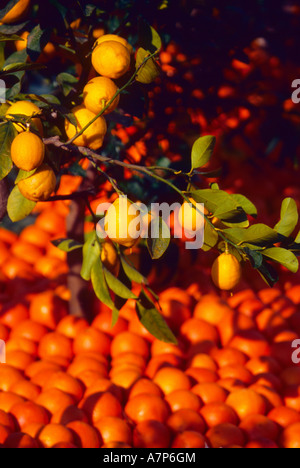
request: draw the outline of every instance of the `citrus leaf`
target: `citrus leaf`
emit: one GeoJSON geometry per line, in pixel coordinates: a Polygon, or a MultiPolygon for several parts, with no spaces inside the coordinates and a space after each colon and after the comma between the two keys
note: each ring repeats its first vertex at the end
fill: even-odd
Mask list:
{"type": "Polygon", "coordinates": [[[262,224],[256,224],[247,229],[235,228],[226,229],[223,231],[227,238],[231,241],[237,244],[250,244],[254,246],[259,246],[266,247],[271,245],[279,241],[280,237],[278,233],[266,225],[262,224]]]}
{"type": "MultiPolygon", "coordinates": [[[[0,10],[0,20],[5,17],[6,14],[17,4],[19,0],[10,0],[5,7],[0,10]]],[[[2,4],[4,3],[2,2],[1,2],[2,4]]]]}
{"type": "Polygon", "coordinates": [[[24,197],[19,190],[18,186],[15,186],[10,195],[8,199],[7,209],[9,217],[12,222],[17,222],[22,220],[28,216],[32,212],[36,205],[36,202],[31,201],[24,197]]]}
{"type": "Polygon", "coordinates": [[[202,248],[202,250],[206,252],[210,250],[215,247],[218,242],[219,237],[217,232],[210,224],[206,222],[205,224],[204,233],[204,244],[202,248]]]}
{"type": "Polygon", "coordinates": [[[27,172],[29,171],[19,170],[19,171],[17,176],[15,180],[15,185],[16,185],[22,180],[24,180],[32,176],[37,170],[37,169],[32,170],[34,171],[27,172]]]}
{"type": "Polygon", "coordinates": [[[136,63],[136,68],[138,72],[135,80],[143,84],[150,84],[156,80],[160,75],[160,70],[157,64],[153,58],[149,59],[144,63],[145,59],[151,54],[143,48],[139,48],[137,52],[136,63]]]}
{"type": "Polygon", "coordinates": [[[297,272],[299,268],[299,263],[297,257],[291,252],[287,250],[282,248],[281,248],[276,247],[265,250],[263,253],[264,256],[278,263],[279,263],[285,267],[290,271],[293,273],[297,273],[297,272]]]}
{"type": "Polygon", "coordinates": [[[282,203],[281,212],[281,219],[274,228],[278,233],[287,237],[291,235],[295,229],[298,223],[299,218],[297,205],[294,199],[290,198],[286,198],[282,203]]]}
{"type": "Polygon", "coordinates": [[[247,214],[253,217],[257,217],[257,209],[253,203],[247,198],[243,195],[237,194],[232,194],[231,196],[235,201],[245,212],[247,214]]]}
{"type": "Polygon", "coordinates": [[[84,245],[72,239],[57,239],[53,241],[52,240],[52,244],[59,249],[63,251],[68,253],[78,249],[82,249],[84,245]]]}
{"type": "Polygon", "coordinates": [[[13,167],[13,163],[11,157],[10,151],[12,142],[16,135],[16,130],[11,122],[7,122],[0,125],[0,181],[4,178],[9,174],[13,167]]]}
{"type": "Polygon", "coordinates": [[[124,284],[105,268],[104,269],[104,273],[107,284],[110,290],[114,292],[117,296],[123,299],[137,299],[137,296],[124,284]]]}
{"type": "Polygon", "coordinates": [[[109,291],[107,284],[105,280],[103,265],[99,257],[94,263],[91,269],[91,278],[94,291],[98,299],[104,304],[108,307],[113,310],[114,308],[114,304],[109,291]]]}
{"type": "Polygon", "coordinates": [[[212,136],[205,136],[196,140],[192,148],[192,169],[197,169],[202,167],[208,163],[213,153],[216,142],[216,137],[212,136]]]}
{"type": "Polygon", "coordinates": [[[201,190],[197,190],[189,193],[188,196],[192,197],[197,203],[204,203],[205,206],[210,213],[222,220],[227,220],[231,218],[237,214],[241,214],[241,210],[236,202],[231,197],[227,192],[221,190],[215,189],[205,189],[201,190]]]}
{"type": "Polygon", "coordinates": [[[297,236],[296,235],[295,243],[300,243],[300,230],[297,236]]]}
{"type": "Polygon", "coordinates": [[[123,269],[127,277],[133,282],[140,284],[147,284],[148,282],[148,280],[139,272],[131,265],[121,256],[121,261],[123,269]]]}
{"type": "Polygon", "coordinates": [[[244,250],[247,255],[248,256],[251,263],[252,267],[256,269],[261,268],[261,267],[263,263],[263,256],[261,252],[254,250],[251,249],[246,247],[244,250]]]}
{"type": "Polygon", "coordinates": [[[139,40],[138,42],[140,46],[148,50],[152,53],[156,51],[160,51],[162,47],[162,41],[157,31],[148,23],[145,20],[141,19],[139,25],[139,40]]]}
{"type": "Polygon", "coordinates": [[[97,241],[96,232],[92,231],[88,236],[86,241],[83,247],[83,262],[81,272],[81,277],[87,281],[91,280],[91,274],[93,266],[100,257],[100,247],[97,241]]]}
{"type": "Polygon", "coordinates": [[[23,39],[19,36],[15,34],[10,35],[8,34],[0,33],[0,42],[15,41],[23,41],[24,43],[24,39],[23,39]]]}
{"type": "Polygon", "coordinates": [[[171,237],[169,228],[165,222],[161,217],[156,217],[151,221],[150,228],[150,236],[147,240],[148,249],[152,259],[156,260],[161,258],[164,254],[168,248],[170,244],[171,237]]]}
{"type": "Polygon", "coordinates": [[[118,310],[118,309],[114,307],[112,311],[112,321],[111,328],[113,328],[117,323],[119,318],[120,310],[118,310]]]}
{"type": "Polygon", "coordinates": [[[25,63],[14,63],[16,64],[11,64],[4,67],[0,73],[0,76],[3,76],[13,74],[24,71],[29,70],[37,70],[45,68],[45,66],[40,64],[34,64],[36,63],[31,64],[25,63]]]}
{"type": "Polygon", "coordinates": [[[258,271],[263,279],[267,284],[268,286],[273,287],[278,282],[279,278],[277,273],[273,267],[271,265],[264,261],[262,265],[258,270],[258,271]]]}
{"type": "Polygon", "coordinates": [[[51,33],[47,30],[45,29],[41,29],[40,25],[37,25],[31,32],[28,37],[27,44],[27,52],[31,60],[34,62],[38,59],[42,51],[45,47],[49,41],[51,33]]]}

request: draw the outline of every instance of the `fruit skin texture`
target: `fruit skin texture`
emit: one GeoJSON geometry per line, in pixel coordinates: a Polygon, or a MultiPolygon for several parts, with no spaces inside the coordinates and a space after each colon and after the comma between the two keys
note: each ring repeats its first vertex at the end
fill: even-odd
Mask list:
{"type": "Polygon", "coordinates": [[[140,215],[137,213],[132,215],[129,211],[132,204],[127,199],[118,198],[109,209],[105,217],[105,231],[109,238],[114,242],[124,246],[127,248],[131,248],[138,242],[139,238],[133,238],[134,232],[134,225],[138,228],[138,220],[140,219],[140,215]],[[133,232],[129,232],[132,225],[133,227],[133,232]]]}
{"type": "Polygon", "coordinates": [[[10,24],[19,22],[28,12],[30,7],[31,0],[19,0],[19,1],[5,16],[1,21],[0,24],[10,24]]]}
{"type": "Polygon", "coordinates": [[[12,159],[14,163],[18,168],[23,170],[29,172],[39,167],[43,163],[45,154],[45,147],[42,141],[38,136],[31,132],[23,132],[18,135],[13,141],[11,149],[11,153],[12,159]]]}
{"type": "Polygon", "coordinates": [[[105,42],[112,41],[118,42],[125,46],[131,54],[133,51],[132,47],[127,41],[127,40],[119,36],[112,34],[105,34],[107,35],[102,35],[102,36],[98,38],[95,44],[95,47],[105,42]]]}
{"type": "Polygon", "coordinates": [[[214,283],[219,289],[227,291],[231,291],[239,284],[241,277],[242,272],[240,263],[237,258],[233,255],[225,252],[218,257],[214,263],[212,269],[212,278],[214,283]]]}
{"type": "MultiPolygon", "coordinates": [[[[6,113],[6,117],[17,115],[23,115],[26,117],[31,117],[34,115],[42,114],[40,108],[31,102],[29,101],[18,101],[9,108],[6,113]]],[[[43,135],[43,127],[40,118],[34,118],[30,122],[36,127],[40,135],[43,135]]],[[[14,126],[19,133],[24,132],[24,127],[19,124],[14,123],[14,126]]]]}
{"type": "Polygon", "coordinates": [[[118,79],[124,75],[129,70],[131,58],[130,57],[130,53],[126,47],[119,42],[113,41],[108,41],[100,44],[94,50],[92,54],[92,62],[93,66],[97,73],[103,76],[113,79],[118,79]]]}
{"type": "Polygon", "coordinates": [[[48,199],[55,189],[56,185],[56,177],[54,171],[46,164],[42,164],[32,176],[19,182],[18,186],[20,191],[24,197],[32,201],[44,201],[48,199]]]}
{"type": "MultiPolygon", "coordinates": [[[[96,77],[89,81],[85,87],[83,92],[84,100],[85,107],[90,111],[96,114],[100,113],[102,110],[114,96],[117,92],[118,88],[115,84],[110,78],[104,77],[96,77]]],[[[109,108],[105,111],[104,115],[108,114],[114,111],[119,104],[120,96],[117,96],[109,108]]]]}
{"type": "MultiPolygon", "coordinates": [[[[97,150],[102,146],[105,135],[107,131],[107,125],[105,120],[103,117],[99,117],[85,132],[74,141],[74,144],[78,146],[84,146],[89,148],[93,150],[97,150]]],[[[77,121],[78,129],[67,120],[65,122],[65,127],[66,133],[68,138],[71,139],[81,130],[94,118],[96,117],[96,114],[87,109],[83,106],[76,106],[72,111],[77,121]]]]}
{"type": "Polygon", "coordinates": [[[120,269],[120,263],[118,255],[116,250],[113,244],[109,242],[104,242],[101,247],[101,260],[106,269],[116,276],[118,276],[120,269]]]}

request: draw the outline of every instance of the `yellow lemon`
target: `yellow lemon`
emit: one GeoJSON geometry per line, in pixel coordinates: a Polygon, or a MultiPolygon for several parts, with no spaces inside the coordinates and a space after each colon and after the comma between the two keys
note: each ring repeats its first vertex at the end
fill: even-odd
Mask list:
{"type": "MultiPolygon", "coordinates": [[[[103,117],[99,117],[85,132],[74,141],[74,144],[78,146],[84,146],[94,150],[101,148],[105,135],[107,131],[107,125],[105,120],[103,117]]],[[[77,106],[72,111],[77,121],[77,128],[66,119],[65,123],[65,127],[66,133],[70,140],[91,121],[96,117],[96,114],[85,108],[85,106],[77,106]]]]}
{"type": "MultiPolygon", "coordinates": [[[[105,35],[101,34],[97,39],[97,40],[94,47],[95,47],[105,42],[112,41],[118,42],[125,46],[131,54],[133,52],[133,48],[132,47],[128,42],[127,40],[119,36],[112,34],[107,34],[105,35]]],[[[94,31],[93,35],[99,33],[104,30],[97,30],[97,33],[94,31]]]]}
{"type": "Polygon", "coordinates": [[[40,138],[36,134],[29,132],[22,132],[15,138],[12,144],[11,149],[11,156],[14,163],[18,168],[28,172],[33,170],[37,168],[42,164],[44,160],[45,150],[45,146],[40,138]]]}
{"type": "Polygon", "coordinates": [[[29,11],[31,0],[19,0],[19,1],[2,19],[0,23],[1,24],[7,24],[16,23],[23,19],[29,11]]]}
{"type": "Polygon", "coordinates": [[[128,71],[130,67],[130,63],[131,59],[129,50],[124,45],[119,42],[113,41],[106,41],[103,42],[95,48],[92,54],[92,62],[94,69],[101,75],[113,79],[117,79],[123,76],[128,71]]]}
{"type": "Polygon", "coordinates": [[[32,201],[47,201],[55,189],[56,185],[56,177],[54,171],[46,164],[42,164],[33,175],[26,179],[19,182],[18,185],[20,191],[24,197],[32,201]]]}
{"type": "Polygon", "coordinates": [[[104,228],[106,233],[111,240],[112,241],[128,248],[132,248],[138,241],[140,236],[141,220],[141,216],[139,211],[134,209],[133,204],[125,198],[121,197],[116,200],[108,210],[106,214],[104,228]]]}
{"type": "Polygon", "coordinates": [[[237,258],[233,255],[227,252],[225,252],[216,259],[213,265],[212,270],[212,278],[215,285],[220,289],[226,291],[232,291],[239,283],[241,279],[242,274],[242,270],[241,265],[237,258]]]}
{"type": "Polygon", "coordinates": [[[104,242],[101,246],[101,260],[105,267],[109,271],[116,276],[118,276],[120,269],[120,262],[118,254],[116,249],[112,243],[108,241],[104,242]]]}
{"type": "MultiPolygon", "coordinates": [[[[118,88],[114,82],[110,78],[102,77],[97,77],[90,80],[85,87],[83,92],[84,100],[85,107],[89,110],[95,114],[100,113],[103,109],[108,104],[118,91],[118,88]]],[[[107,114],[115,110],[118,105],[121,96],[117,96],[117,97],[110,106],[105,112],[104,114],[107,114]]]]}
{"type": "MultiPolygon", "coordinates": [[[[41,120],[39,117],[33,117],[41,114],[40,108],[33,103],[29,101],[19,101],[15,103],[7,110],[6,115],[7,118],[13,118],[13,116],[17,116],[32,117],[32,118],[29,123],[34,125],[37,130],[42,137],[43,133],[43,128],[41,120]]],[[[25,126],[21,124],[14,123],[15,128],[19,133],[25,130],[25,126]]]]}

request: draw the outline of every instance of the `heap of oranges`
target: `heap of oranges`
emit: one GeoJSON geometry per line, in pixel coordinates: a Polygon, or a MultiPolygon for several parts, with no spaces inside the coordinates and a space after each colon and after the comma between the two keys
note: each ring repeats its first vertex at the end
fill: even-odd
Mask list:
{"type": "MultiPolygon", "coordinates": [[[[94,319],[90,325],[85,319],[68,316],[67,311],[69,292],[66,285],[67,265],[65,255],[51,244],[51,239],[65,236],[64,218],[67,208],[64,201],[42,204],[34,225],[26,227],[19,236],[0,228],[0,338],[6,342],[6,364],[0,364],[0,443],[2,447],[119,448],[197,448],[210,447],[255,448],[300,447],[300,369],[292,360],[292,342],[300,337],[299,307],[300,297],[299,286],[290,286],[287,293],[280,289],[255,291],[244,288],[226,300],[220,298],[211,282],[209,294],[201,292],[198,281],[186,290],[175,287],[163,291],[160,296],[163,313],[178,339],[178,345],[166,344],[152,337],[139,322],[134,305],[130,300],[122,310],[117,325],[111,329],[111,312],[99,302],[95,303],[94,319]]],[[[63,178],[62,183],[66,188],[68,181],[63,178]]]]}

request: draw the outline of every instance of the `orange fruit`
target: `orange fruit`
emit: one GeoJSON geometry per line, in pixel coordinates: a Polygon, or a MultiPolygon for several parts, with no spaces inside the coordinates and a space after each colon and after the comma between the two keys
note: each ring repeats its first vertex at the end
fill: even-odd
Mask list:
{"type": "Polygon", "coordinates": [[[61,408],[63,409],[59,411],[55,413],[54,413],[51,419],[51,423],[61,424],[65,426],[70,423],[74,421],[81,421],[87,423],[88,423],[88,418],[85,412],[74,405],[72,405],[65,408],[61,408]]]}
{"type": "Polygon", "coordinates": [[[232,311],[225,316],[219,323],[217,327],[220,335],[222,345],[227,347],[231,347],[230,343],[233,338],[240,333],[247,331],[252,331],[256,330],[256,326],[254,320],[242,314],[232,311]]]}
{"type": "Polygon", "coordinates": [[[65,219],[58,213],[54,209],[50,208],[43,211],[38,217],[35,226],[52,236],[60,233],[64,233],[66,228],[65,225],[65,219]]]}
{"type": "Polygon", "coordinates": [[[38,442],[30,436],[27,434],[21,433],[18,433],[10,434],[7,438],[4,445],[5,448],[16,448],[23,449],[28,448],[26,449],[40,448],[38,442]]]}
{"type": "Polygon", "coordinates": [[[237,258],[233,255],[227,252],[225,252],[218,257],[214,263],[212,269],[212,279],[214,283],[219,289],[227,291],[232,291],[239,283],[241,279],[242,274],[242,270],[241,265],[237,258]]]}
{"type": "Polygon", "coordinates": [[[73,339],[82,331],[88,328],[88,323],[85,319],[77,317],[70,315],[66,315],[60,320],[56,328],[56,331],[61,334],[71,339],[73,339]]]}
{"type": "Polygon", "coordinates": [[[25,338],[20,337],[20,338],[16,337],[16,338],[9,339],[6,343],[6,350],[7,352],[14,351],[23,351],[29,354],[33,357],[37,357],[38,348],[37,343],[31,340],[29,340],[25,338]]]}
{"type": "Polygon", "coordinates": [[[77,355],[81,353],[90,351],[99,353],[107,357],[110,353],[111,342],[109,337],[105,334],[92,327],[90,327],[85,329],[78,333],[74,340],[74,353],[77,355]]]}
{"type": "Polygon", "coordinates": [[[172,446],[172,448],[179,449],[185,449],[198,448],[202,449],[206,448],[206,441],[205,439],[200,433],[192,431],[184,431],[183,433],[177,434],[173,441],[172,446]]]}
{"type": "Polygon", "coordinates": [[[192,318],[188,320],[181,326],[180,331],[181,335],[191,344],[196,344],[202,341],[208,340],[217,343],[219,342],[219,336],[217,331],[215,327],[201,319],[192,318]]]}
{"type": "Polygon", "coordinates": [[[201,409],[200,413],[204,420],[208,428],[211,428],[221,424],[229,423],[234,425],[238,425],[239,420],[237,415],[233,409],[229,406],[223,403],[213,403],[206,405],[201,409]]]}
{"type": "Polygon", "coordinates": [[[8,248],[5,244],[0,241],[0,265],[3,265],[5,262],[9,257],[10,256],[8,248]]]}
{"type": "Polygon", "coordinates": [[[214,359],[206,354],[197,354],[191,359],[189,367],[192,368],[198,368],[210,370],[210,371],[215,372],[219,369],[214,359]]]}
{"type": "Polygon", "coordinates": [[[165,368],[158,371],[153,380],[161,389],[165,395],[167,395],[177,390],[190,390],[191,384],[189,377],[183,372],[178,369],[169,368],[165,368]]]}
{"type": "MultiPolygon", "coordinates": [[[[104,117],[99,117],[93,124],[89,126],[87,130],[85,130],[83,134],[75,139],[74,144],[78,146],[88,147],[93,150],[97,150],[102,147],[105,136],[107,132],[107,125],[104,117]]],[[[71,139],[78,133],[86,127],[92,120],[96,118],[96,114],[87,109],[83,105],[75,107],[71,110],[77,122],[77,128],[66,118],[65,125],[65,130],[68,138],[71,139]]]]}
{"type": "Polygon", "coordinates": [[[240,332],[230,341],[230,346],[243,352],[251,358],[254,358],[264,356],[269,356],[271,352],[269,344],[262,334],[258,332],[249,330],[249,331],[240,332]]]}
{"type": "MultiPolygon", "coordinates": [[[[102,76],[94,78],[88,82],[83,91],[84,103],[85,107],[89,110],[95,114],[99,114],[115,96],[118,90],[118,88],[114,82],[109,78],[102,76]]],[[[113,112],[119,104],[120,96],[121,95],[117,96],[109,107],[104,113],[104,115],[113,112]]]]}
{"type": "Polygon", "coordinates": [[[136,423],[151,419],[164,423],[167,419],[169,415],[169,409],[167,403],[160,397],[156,395],[148,394],[139,394],[128,401],[125,407],[125,413],[128,418],[136,423]]]}
{"type": "Polygon", "coordinates": [[[54,191],[56,186],[56,177],[54,171],[46,164],[41,164],[34,174],[27,178],[22,180],[18,183],[18,187],[23,196],[28,199],[35,202],[48,200],[51,195],[54,191]]]}
{"type": "Polygon", "coordinates": [[[188,390],[176,390],[166,396],[165,400],[166,400],[170,407],[172,412],[175,412],[182,409],[190,409],[194,411],[199,411],[202,406],[200,399],[197,395],[188,390]]]}
{"type": "Polygon", "coordinates": [[[130,445],[132,444],[132,432],[130,427],[128,423],[122,419],[113,417],[103,417],[97,424],[96,422],[96,427],[100,434],[104,444],[115,442],[119,442],[124,443],[130,445]]]}
{"type": "MultiPolygon", "coordinates": [[[[41,115],[41,111],[39,107],[29,101],[19,101],[11,105],[6,113],[6,117],[12,119],[16,116],[23,116],[27,120],[28,117],[31,117],[30,124],[33,124],[36,129],[41,136],[43,135],[43,126],[40,117],[36,117],[41,115]]],[[[25,131],[25,124],[15,123],[13,125],[19,133],[25,131]]]]}
{"type": "Polygon", "coordinates": [[[233,365],[239,365],[244,366],[247,362],[248,359],[246,355],[240,351],[232,348],[226,347],[221,349],[216,349],[211,352],[211,355],[214,360],[218,365],[221,368],[233,365]]]}
{"type": "Polygon", "coordinates": [[[127,330],[128,326],[128,322],[122,317],[119,317],[117,324],[113,327],[111,327],[112,323],[112,315],[111,311],[107,309],[108,310],[102,310],[95,318],[92,324],[92,327],[113,337],[127,330]]]}
{"type": "Polygon", "coordinates": [[[112,443],[105,444],[101,447],[102,449],[106,448],[107,449],[116,449],[133,448],[127,444],[118,442],[110,442],[112,443]]]}
{"type": "Polygon", "coordinates": [[[204,434],[206,427],[205,423],[201,415],[197,412],[193,410],[189,409],[182,409],[175,412],[168,418],[167,423],[168,426],[171,431],[176,434],[182,432],[190,430],[204,434]]]}
{"type": "Polygon", "coordinates": [[[149,356],[149,350],[148,343],[141,337],[130,332],[123,332],[114,338],[111,344],[111,355],[113,358],[121,354],[130,352],[139,354],[147,359],[149,356]]]}
{"type": "Polygon", "coordinates": [[[247,384],[251,384],[253,380],[253,376],[251,372],[241,365],[230,365],[232,366],[227,366],[220,369],[218,373],[221,380],[222,379],[226,379],[230,378],[239,380],[247,384]]]}
{"type": "Polygon", "coordinates": [[[257,358],[253,358],[247,362],[246,367],[253,375],[257,375],[265,373],[279,374],[281,368],[279,364],[273,357],[266,356],[262,356],[257,358]]]}
{"type": "Polygon", "coordinates": [[[300,416],[299,412],[291,408],[287,408],[287,407],[282,406],[272,409],[272,411],[268,414],[268,418],[276,423],[282,428],[286,428],[293,424],[300,423],[300,416]]]}
{"type": "Polygon", "coordinates": [[[170,343],[165,343],[157,339],[153,341],[151,348],[151,352],[152,358],[157,356],[160,355],[172,355],[176,356],[180,358],[184,358],[185,354],[183,350],[183,346],[179,339],[179,341],[178,345],[177,345],[170,343]]]}
{"type": "Polygon", "coordinates": [[[67,274],[68,270],[66,263],[62,260],[56,257],[52,257],[47,255],[38,260],[35,264],[35,271],[39,274],[47,278],[52,279],[56,279],[60,276],[67,274]]]}
{"type": "Polygon", "coordinates": [[[160,354],[162,355],[157,355],[150,360],[146,369],[145,374],[148,378],[153,379],[159,370],[165,368],[170,367],[174,367],[178,368],[182,364],[182,360],[175,355],[171,354],[160,354]]]}
{"type": "Polygon", "coordinates": [[[11,387],[11,391],[16,394],[21,396],[29,400],[35,400],[39,395],[41,391],[39,387],[33,383],[29,381],[25,380],[21,380],[17,382],[11,387]]]}
{"type": "Polygon", "coordinates": [[[19,0],[6,14],[1,20],[1,24],[6,24],[17,23],[21,21],[27,14],[30,8],[31,0],[19,0]]]}
{"type": "Polygon", "coordinates": [[[233,378],[228,378],[226,379],[221,379],[217,382],[219,386],[225,390],[229,393],[232,393],[236,391],[244,389],[247,387],[246,384],[240,381],[233,378]]]}
{"type": "Polygon", "coordinates": [[[109,392],[111,393],[118,398],[121,403],[123,400],[123,391],[124,390],[112,383],[112,381],[101,377],[101,378],[94,383],[94,384],[87,388],[84,395],[84,399],[85,399],[89,396],[96,394],[100,394],[109,392]]]}
{"type": "MultiPolygon", "coordinates": [[[[79,373],[78,372],[77,378],[83,383],[86,388],[88,388],[92,386],[98,381],[101,381],[103,378],[103,373],[96,371],[90,370],[86,370],[79,373]]],[[[103,380],[108,380],[106,379],[105,379],[103,380]]]]}
{"type": "Polygon", "coordinates": [[[43,163],[45,154],[45,146],[43,142],[40,137],[33,133],[28,131],[20,133],[13,141],[11,148],[11,155],[13,163],[20,169],[28,172],[32,171],[36,169],[43,163]]]}
{"type": "Polygon", "coordinates": [[[18,240],[18,235],[13,232],[2,227],[0,229],[0,240],[6,244],[11,245],[18,240]]]}
{"type": "Polygon", "coordinates": [[[49,333],[42,338],[39,344],[39,355],[42,359],[46,359],[54,356],[58,356],[63,357],[70,360],[73,358],[73,352],[72,341],[68,338],[56,332],[51,332],[53,333],[49,333]]]}
{"type": "Polygon", "coordinates": [[[11,251],[14,256],[19,259],[23,260],[29,264],[34,264],[43,256],[42,252],[40,248],[28,243],[19,240],[18,242],[11,247],[11,251]]]}
{"type": "Polygon", "coordinates": [[[266,411],[266,404],[264,398],[256,392],[248,389],[237,391],[229,395],[225,403],[230,406],[234,409],[241,420],[245,419],[246,417],[254,414],[259,415],[265,415],[266,411]]]}
{"type": "Polygon", "coordinates": [[[9,330],[5,325],[1,324],[0,324],[0,339],[6,342],[8,340],[9,334],[9,330]]]}
{"type": "Polygon", "coordinates": [[[133,444],[135,448],[169,448],[171,438],[171,434],[166,426],[160,422],[155,420],[149,420],[138,423],[134,430],[133,435],[133,444]]]}
{"type": "Polygon", "coordinates": [[[218,381],[218,375],[214,372],[210,370],[206,369],[196,368],[190,368],[185,371],[185,374],[191,378],[194,383],[199,383],[197,384],[206,383],[213,383],[218,381]]]}
{"type": "Polygon", "coordinates": [[[132,248],[138,242],[140,235],[141,216],[137,205],[133,204],[125,197],[120,197],[115,200],[106,213],[104,221],[104,228],[105,232],[111,241],[128,248],[132,248]]]}
{"type": "Polygon", "coordinates": [[[39,361],[33,362],[33,363],[29,365],[25,371],[25,374],[28,378],[32,379],[35,375],[39,374],[40,372],[47,371],[57,372],[61,370],[60,366],[56,364],[46,360],[41,360],[39,361]]]}
{"type": "Polygon", "coordinates": [[[142,372],[138,369],[134,368],[131,368],[127,369],[122,369],[117,372],[113,374],[111,374],[111,381],[116,385],[127,390],[129,390],[140,378],[142,374],[142,372]]]}
{"type": "Polygon", "coordinates": [[[85,398],[81,401],[80,406],[89,416],[94,424],[96,423],[104,417],[108,416],[122,418],[122,407],[119,401],[116,396],[109,392],[103,393],[96,393],[85,398]]]}
{"type": "Polygon", "coordinates": [[[68,423],[66,427],[73,433],[74,439],[77,446],[81,448],[86,448],[95,449],[100,448],[100,441],[99,436],[96,430],[90,425],[85,422],[81,421],[73,421],[68,423]]]}
{"type": "Polygon", "coordinates": [[[49,417],[46,409],[31,401],[28,401],[23,403],[19,403],[15,405],[11,408],[10,412],[16,419],[21,430],[25,426],[32,423],[39,423],[45,425],[49,423],[49,417]]]}
{"type": "Polygon", "coordinates": [[[58,372],[52,374],[47,382],[43,388],[43,391],[50,390],[48,389],[55,388],[61,390],[74,398],[77,403],[82,399],[84,393],[84,389],[83,385],[79,380],[68,374],[64,372],[58,372]]]}
{"type": "Polygon", "coordinates": [[[133,385],[130,391],[129,398],[130,399],[131,399],[141,394],[148,394],[155,395],[159,397],[163,396],[162,395],[162,392],[158,385],[156,384],[152,381],[145,378],[141,378],[133,385]]]}
{"type": "Polygon", "coordinates": [[[25,261],[11,256],[5,263],[2,267],[2,271],[7,278],[11,280],[16,279],[29,280],[33,280],[34,276],[32,266],[31,266],[25,261]]]}
{"type": "Polygon", "coordinates": [[[0,425],[0,444],[3,445],[7,439],[8,437],[11,433],[11,429],[8,427],[1,424],[0,425]]]}
{"type": "Polygon", "coordinates": [[[279,448],[275,442],[271,440],[267,439],[259,439],[247,443],[245,447],[247,449],[275,449],[279,448]]]}
{"type": "Polygon", "coordinates": [[[87,357],[83,355],[79,355],[74,359],[72,363],[68,369],[68,373],[74,377],[76,377],[83,372],[88,370],[90,371],[94,371],[99,372],[102,376],[103,377],[107,377],[108,374],[107,369],[107,363],[103,362],[100,362],[100,361],[90,357],[87,357]]]}
{"type": "Polygon", "coordinates": [[[74,404],[74,400],[73,397],[58,389],[53,388],[43,391],[34,402],[39,405],[44,407],[52,415],[74,404]]]}
{"type": "Polygon", "coordinates": [[[30,435],[31,437],[35,439],[37,438],[39,433],[44,426],[43,424],[37,423],[30,423],[22,429],[23,433],[30,435]]]}
{"type": "Polygon", "coordinates": [[[103,42],[96,46],[92,54],[92,62],[93,66],[97,73],[105,77],[113,79],[117,79],[121,77],[129,71],[131,59],[130,53],[127,47],[120,43],[121,42],[113,41],[107,41],[103,42]]]}
{"type": "Polygon", "coordinates": [[[295,423],[285,428],[280,438],[280,445],[284,448],[291,449],[295,449],[300,447],[300,423],[295,423]]]}
{"type": "Polygon", "coordinates": [[[19,381],[24,379],[23,378],[22,373],[18,370],[12,366],[5,364],[0,364],[0,390],[5,391],[9,391],[12,386],[19,381]]]}
{"type": "Polygon", "coordinates": [[[53,291],[46,291],[36,295],[31,302],[29,311],[31,320],[41,324],[53,330],[55,329],[62,318],[67,315],[67,308],[64,302],[53,293],[53,291]]]}
{"type": "Polygon", "coordinates": [[[279,435],[279,428],[277,424],[266,417],[261,415],[250,415],[244,419],[241,423],[239,427],[243,430],[247,437],[249,441],[253,440],[262,439],[268,439],[276,441],[279,435]]]}
{"type": "Polygon", "coordinates": [[[132,353],[123,353],[118,355],[112,360],[111,365],[113,369],[118,368],[125,368],[130,366],[135,367],[136,367],[142,370],[142,371],[145,370],[146,364],[146,359],[142,356],[138,354],[132,353]]]}
{"type": "MultiPolygon", "coordinates": [[[[0,410],[0,425],[6,427],[10,430],[14,432],[16,429],[15,421],[11,415],[2,410],[0,410]]],[[[2,443],[1,441],[0,443],[2,443]]]]}
{"type": "Polygon", "coordinates": [[[12,329],[13,328],[18,324],[28,319],[29,315],[27,307],[23,304],[22,303],[19,303],[15,304],[8,304],[2,308],[1,312],[1,316],[0,319],[1,323],[7,326],[12,329]]]}
{"type": "Polygon", "coordinates": [[[35,361],[35,358],[31,355],[30,354],[20,350],[17,350],[13,351],[8,351],[6,354],[6,363],[22,371],[24,371],[31,363],[35,361]]]}
{"type": "Polygon", "coordinates": [[[226,448],[229,446],[235,445],[243,447],[245,444],[245,437],[241,429],[229,423],[224,423],[226,424],[221,424],[212,428],[207,432],[206,436],[212,448],[226,448]]]}
{"type": "Polygon", "coordinates": [[[204,383],[196,385],[192,388],[192,392],[199,396],[202,402],[206,405],[212,403],[223,403],[226,401],[228,394],[222,387],[215,383],[204,383]]]}
{"type": "Polygon", "coordinates": [[[16,404],[25,402],[24,398],[18,395],[11,392],[5,391],[1,391],[0,394],[0,409],[6,412],[7,413],[9,413],[12,407],[16,404]]]}
{"type": "Polygon", "coordinates": [[[48,424],[41,430],[38,436],[39,441],[44,448],[50,448],[57,444],[62,442],[74,444],[74,438],[71,430],[64,426],[57,424],[48,424]]]}

